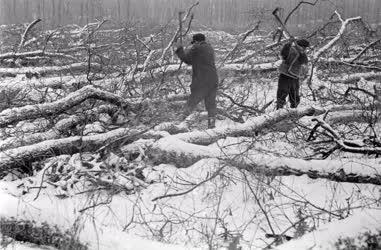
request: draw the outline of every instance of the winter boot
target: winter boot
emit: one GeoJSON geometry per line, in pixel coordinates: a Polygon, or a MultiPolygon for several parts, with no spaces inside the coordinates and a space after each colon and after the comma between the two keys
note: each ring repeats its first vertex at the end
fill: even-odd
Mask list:
{"type": "Polygon", "coordinates": [[[212,129],[215,128],[215,119],[216,121],[215,117],[208,117],[208,129],[212,129]]]}

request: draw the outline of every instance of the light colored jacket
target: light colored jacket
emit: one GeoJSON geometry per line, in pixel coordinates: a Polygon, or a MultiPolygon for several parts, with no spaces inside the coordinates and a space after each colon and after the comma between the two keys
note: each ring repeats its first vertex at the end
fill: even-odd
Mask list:
{"type": "Polygon", "coordinates": [[[288,44],[285,44],[281,51],[282,62],[279,68],[280,73],[296,79],[299,79],[300,77],[302,65],[308,63],[308,59],[305,53],[300,51],[291,43],[286,43],[288,44]]]}

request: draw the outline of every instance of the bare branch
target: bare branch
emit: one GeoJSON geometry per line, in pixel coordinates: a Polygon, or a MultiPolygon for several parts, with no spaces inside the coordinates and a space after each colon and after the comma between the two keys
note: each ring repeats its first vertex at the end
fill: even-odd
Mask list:
{"type": "Polygon", "coordinates": [[[381,41],[381,39],[379,39],[371,43],[367,46],[358,54],[351,60],[351,63],[353,63],[361,57],[361,55],[363,55],[367,50],[375,45],[381,41]]]}
{"type": "Polygon", "coordinates": [[[362,19],[360,16],[346,19],[347,20],[342,20],[341,16],[336,10],[335,13],[341,21],[342,23],[339,31],[335,37],[331,40],[324,46],[319,49],[313,56],[313,60],[316,61],[322,54],[323,53],[334,45],[342,36],[347,26],[350,22],[358,21],[362,19]]]}
{"type": "Polygon", "coordinates": [[[38,23],[43,19],[38,18],[38,19],[35,20],[31,23],[30,23],[24,32],[21,38],[20,44],[19,44],[16,52],[19,52],[22,48],[23,47],[26,40],[28,34],[31,29],[38,23]]]}
{"type": "Polygon", "coordinates": [[[315,6],[319,0],[315,0],[315,2],[313,3],[304,1],[300,1],[289,13],[285,19],[284,24],[288,24],[287,23],[292,14],[303,4],[305,4],[315,6]]]}
{"type": "MultiPolygon", "coordinates": [[[[179,26],[176,32],[168,44],[167,47],[165,47],[159,60],[159,62],[163,63],[165,55],[179,36],[183,35],[181,34],[180,33],[180,28],[179,26]]],[[[196,2],[188,8],[187,12],[182,21],[183,22],[184,22],[192,15],[191,11],[198,5],[199,5],[199,2],[196,2]]],[[[190,23],[187,25],[190,26],[190,23]]],[[[192,17],[191,21],[193,19],[192,17]]]]}
{"type": "Polygon", "coordinates": [[[368,147],[364,147],[355,142],[341,139],[340,135],[328,124],[324,121],[318,118],[315,118],[312,120],[318,122],[319,125],[326,130],[331,137],[338,145],[340,150],[347,152],[365,154],[375,154],[380,155],[381,153],[381,147],[373,147],[375,148],[368,147]]]}

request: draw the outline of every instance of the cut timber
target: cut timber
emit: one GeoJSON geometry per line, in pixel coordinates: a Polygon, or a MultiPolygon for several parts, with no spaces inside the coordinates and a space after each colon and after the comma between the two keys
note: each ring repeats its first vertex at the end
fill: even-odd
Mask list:
{"type": "Polygon", "coordinates": [[[69,95],[59,100],[49,103],[40,104],[34,105],[29,105],[17,108],[13,108],[5,110],[0,113],[0,128],[5,127],[23,120],[33,119],[43,117],[54,115],[57,115],[81,103],[90,98],[102,100],[121,107],[126,108],[131,107],[130,103],[127,102],[122,98],[114,94],[95,88],[91,86],[86,86],[81,89],[72,93],[69,95]]]}
{"type": "Polygon", "coordinates": [[[338,182],[365,183],[381,185],[381,177],[380,173],[381,165],[378,159],[372,159],[365,161],[351,159],[335,160],[311,160],[309,161],[301,159],[288,157],[283,157],[257,152],[249,153],[220,151],[222,150],[216,148],[188,143],[178,139],[173,136],[169,136],[161,139],[154,144],[148,152],[148,155],[155,164],[174,164],[178,167],[188,167],[202,159],[213,158],[217,158],[226,164],[245,170],[270,176],[284,176],[293,175],[297,176],[306,175],[314,179],[319,178],[326,179],[338,182]]]}
{"type": "Polygon", "coordinates": [[[63,53],[57,53],[45,52],[42,50],[36,50],[38,51],[33,51],[18,53],[11,53],[13,52],[8,53],[0,54],[0,60],[9,59],[23,58],[32,57],[40,57],[44,56],[49,57],[58,57],[70,59],[75,61],[79,60],[74,57],[63,53]]]}
{"type": "Polygon", "coordinates": [[[35,133],[27,135],[22,136],[18,136],[7,138],[0,142],[0,151],[32,144],[47,140],[57,139],[61,137],[63,132],[65,132],[71,127],[77,125],[81,121],[80,117],[76,116],[72,116],[62,120],[57,123],[55,127],[45,132],[35,133]]]}
{"type": "Polygon", "coordinates": [[[381,119],[377,114],[378,113],[373,111],[357,110],[348,110],[346,111],[334,112],[330,112],[325,120],[327,123],[332,125],[335,124],[347,124],[356,122],[359,123],[369,123],[370,121],[374,121],[379,122],[381,119]]]}
{"type": "Polygon", "coordinates": [[[6,171],[13,168],[21,167],[36,161],[62,154],[73,154],[83,152],[94,151],[110,143],[117,141],[122,138],[127,139],[141,133],[143,131],[124,128],[120,128],[103,134],[88,136],[78,136],[54,140],[50,140],[28,146],[20,147],[0,152],[0,171],[6,171]]]}
{"type": "Polygon", "coordinates": [[[111,114],[117,112],[118,108],[112,105],[102,105],[98,107],[84,112],[80,115],[72,115],[61,120],[56,123],[54,127],[44,132],[40,132],[26,133],[21,136],[17,133],[13,137],[9,137],[2,141],[0,141],[0,151],[8,150],[9,149],[29,145],[47,140],[59,139],[70,131],[70,129],[88,120],[95,120],[99,115],[104,113],[111,114]]]}
{"type": "Polygon", "coordinates": [[[244,124],[237,124],[232,127],[220,127],[203,131],[195,131],[187,133],[176,134],[175,137],[186,142],[202,145],[208,145],[227,137],[239,137],[243,136],[250,137],[255,136],[256,132],[260,132],[265,129],[273,127],[276,124],[283,121],[288,121],[297,120],[305,116],[320,115],[328,111],[350,110],[362,108],[361,107],[352,105],[344,106],[333,106],[325,108],[319,107],[303,107],[295,109],[282,109],[248,119],[244,124]]]}
{"type": "Polygon", "coordinates": [[[370,79],[381,78],[381,72],[368,72],[364,73],[358,73],[347,75],[340,77],[333,77],[328,79],[333,83],[352,83],[350,82],[358,81],[363,78],[364,79],[368,80],[370,79]]]}
{"type": "MultiPolygon", "coordinates": [[[[273,71],[277,70],[281,62],[279,59],[278,61],[255,64],[240,63],[224,64],[222,67],[218,68],[218,72],[223,75],[238,74],[240,73],[243,74],[261,72],[273,71]]],[[[180,73],[188,73],[190,74],[192,70],[190,66],[184,66],[180,68],[180,64],[171,64],[169,65],[152,68],[147,68],[146,72],[134,73],[127,76],[125,80],[130,81],[134,80],[139,82],[143,79],[147,78],[158,77],[163,77],[163,74],[171,76],[172,75],[180,73]]]]}
{"type": "MultiPolygon", "coordinates": [[[[37,74],[41,75],[48,74],[61,74],[66,73],[64,74],[70,73],[74,71],[86,71],[88,68],[88,63],[73,63],[73,64],[62,66],[56,66],[38,67],[34,67],[12,68],[0,68],[0,74],[11,74],[15,75],[20,74],[37,74]]],[[[94,69],[98,70],[102,67],[98,64],[94,63],[91,64],[91,69],[94,70],[94,69]]]]}

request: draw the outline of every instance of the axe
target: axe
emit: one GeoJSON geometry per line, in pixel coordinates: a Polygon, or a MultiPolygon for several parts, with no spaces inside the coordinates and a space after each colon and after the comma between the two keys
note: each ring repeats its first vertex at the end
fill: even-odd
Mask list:
{"type": "Polygon", "coordinates": [[[284,32],[289,36],[291,40],[295,40],[294,36],[289,33],[291,32],[289,32],[284,24],[278,15],[278,13],[280,10],[280,9],[278,6],[272,13],[278,22],[281,26],[284,32]]]}
{"type": "Polygon", "coordinates": [[[184,11],[180,11],[178,14],[179,24],[179,35],[180,43],[181,47],[183,45],[182,36],[182,16],[184,13],[184,11]]]}

